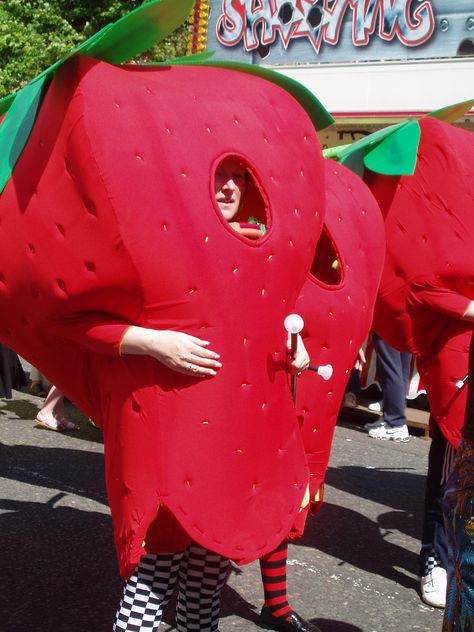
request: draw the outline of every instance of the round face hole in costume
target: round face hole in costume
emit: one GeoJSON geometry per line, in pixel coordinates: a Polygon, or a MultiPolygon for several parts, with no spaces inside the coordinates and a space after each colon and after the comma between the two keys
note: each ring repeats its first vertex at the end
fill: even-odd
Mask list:
{"type": "Polygon", "coordinates": [[[340,255],[326,225],[323,225],[322,231],[316,247],[314,259],[309,273],[317,280],[326,285],[333,286],[337,286],[341,284],[343,280],[343,267],[340,255]]]}
{"type": "Polygon", "coordinates": [[[261,184],[254,175],[255,171],[242,156],[228,155],[218,162],[214,172],[213,183],[213,193],[216,208],[220,215],[237,234],[252,240],[261,239],[269,227],[270,222],[268,201],[261,184]]]}

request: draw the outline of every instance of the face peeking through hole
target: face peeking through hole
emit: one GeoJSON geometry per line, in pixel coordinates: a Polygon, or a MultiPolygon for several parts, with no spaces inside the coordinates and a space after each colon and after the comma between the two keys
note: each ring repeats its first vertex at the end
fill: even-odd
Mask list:
{"type": "Polygon", "coordinates": [[[234,218],[238,211],[247,187],[247,173],[245,168],[240,161],[232,157],[223,160],[218,166],[215,173],[214,184],[214,191],[217,204],[222,214],[227,221],[231,221],[234,218]]]}

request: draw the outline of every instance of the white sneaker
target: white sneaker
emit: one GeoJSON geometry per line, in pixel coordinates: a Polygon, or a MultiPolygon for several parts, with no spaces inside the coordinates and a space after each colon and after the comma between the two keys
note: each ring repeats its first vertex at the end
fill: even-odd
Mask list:
{"type": "Polygon", "coordinates": [[[447,580],[447,574],[445,569],[439,566],[437,566],[432,569],[428,575],[420,578],[421,596],[425,603],[431,606],[439,608],[444,608],[446,604],[447,580]]]}
{"type": "Polygon", "coordinates": [[[399,442],[408,442],[410,437],[407,426],[406,424],[400,427],[391,427],[384,423],[379,426],[368,431],[368,435],[372,438],[380,439],[385,440],[391,440],[399,442]]]}
{"type": "Polygon", "coordinates": [[[368,422],[364,424],[364,429],[368,431],[377,428],[383,427],[386,425],[385,424],[383,420],[379,418],[379,419],[376,420],[372,422],[368,422]]]}
{"type": "Polygon", "coordinates": [[[357,401],[356,394],[352,392],[346,392],[343,399],[342,403],[342,407],[345,408],[353,408],[357,407],[357,401]]]}
{"type": "Polygon", "coordinates": [[[382,410],[382,402],[380,401],[376,401],[371,403],[367,405],[368,410],[370,410],[376,412],[381,412],[382,410]]]}

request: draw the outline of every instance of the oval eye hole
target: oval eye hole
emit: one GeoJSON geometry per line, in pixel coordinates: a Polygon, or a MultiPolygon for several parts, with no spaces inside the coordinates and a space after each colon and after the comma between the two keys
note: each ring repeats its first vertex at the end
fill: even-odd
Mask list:
{"type": "Polygon", "coordinates": [[[339,285],[343,279],[343,269],[341,259],[326,225],[323,225],[322,231],[316,247],[316,251],[310,271],[313,276],[321,282],[327,285],[339,285]]]}
{"type": "Polygon", "coordinates": [[[261,183],[257,178],[255,169],[245,159],[237,155],[230,155],[222,159],[217,165],[214,172],[213,183],[214,201],[217,209],[221,215],[237,233],[252,240],[262,238],[270,226],[270,217],[268,200],[261,183]]]}

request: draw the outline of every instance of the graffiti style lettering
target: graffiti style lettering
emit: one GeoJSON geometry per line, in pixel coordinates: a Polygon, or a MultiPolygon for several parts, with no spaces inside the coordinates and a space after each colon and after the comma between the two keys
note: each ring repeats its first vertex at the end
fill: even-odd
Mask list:
{"type": "Polygon", "coordinates": [[[417,46],[428,40],[434,31],[434,15],[430,3],[426,1],[413,8],[411,1],[403,0],[352,0],[351,4],[354,12],[353,27],[353,43],[357,46],[362,46],[368,44],[370,35],[375,33],[378,21],[378,36],[385,41],[390,41],[396,36],[405,46],[417,46]]]}
{"type": "Polygon", "coordinates": [[[292,38],[305,37],[309,39],[315,51],[319,52],[322,43],[334,45],[338,43],[344,18],[352,20],[352,41],[355,46],[366,46],[374,35],[386,41],[390,41],[396,38],[406,46],[419,46],[430,38],[435,29],[435,20],[431,0],[222,0],[222,12],[217,21],[216,32],[219,42],[225,46],[234,46],[242,41],[245,49],[250,52],[262,45],[271,45],[279,35],[286,50],[292,38]]]}
{"type": "Polygon", "coordinates": [[[218,39],[224,46],[235,46],[243,37],[245,49],[251,51],[261,45],[270,44],[275,41],[278,32],[286,48],[291,38],[295,33],[298,26],[298,19],[294,24],[292,19],[287,23],[279,17],[285,5],[291,6],[291,2],[279,0],[262,1],[254,0],[223,0],[222,15],[218,18],[216,29],[218,39]]]}

